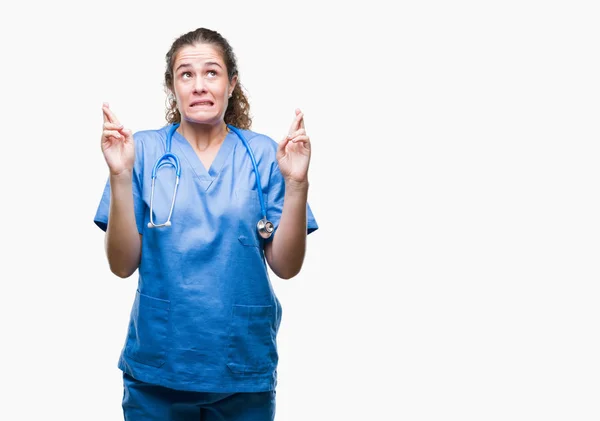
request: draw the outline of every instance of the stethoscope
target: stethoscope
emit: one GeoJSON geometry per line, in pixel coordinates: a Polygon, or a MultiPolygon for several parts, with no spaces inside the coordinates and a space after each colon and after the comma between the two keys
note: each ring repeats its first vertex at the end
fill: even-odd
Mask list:
{"type": "MultiPolygon", "coordinates": [[[[162,227],[167,227],[171,226],[171,218],[173,210],[181,173],[181,168],[179,158],[175,154],[171,152],[172,136],[175,131],[179,126],[178,122],[169,128],[166,140],[166,153],[158,159],[153,168],[152,173],[152,179],[150,205],[150,221],[147,228],[162,227]],[[165,165],[173,166],[175,170],[176,179],[169,213],[166,222],[160,224],[156,224],[153,219],[153,204],[155,184],[158,170],[165,165]]],[[[250,157],[255,175],[262,216],[257,225],[258,234],[265,239],[270,238],[274,230],[273,224],[267,220],[266,213],[266,208],[262,191],[258,168],[254,155],[245,138],[241,131],[228,123],[227,127],[237,135],[244,145],[250,157]]]]}

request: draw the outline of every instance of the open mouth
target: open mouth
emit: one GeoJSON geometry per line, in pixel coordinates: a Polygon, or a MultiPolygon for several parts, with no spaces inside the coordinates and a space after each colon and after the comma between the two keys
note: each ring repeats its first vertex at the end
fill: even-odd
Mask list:
{"type": "Polygon", "coordinates": [[[209,107],[214,105],[214,103],[210,101],[198,101],[191,103],[190,107],[209,107]]]}

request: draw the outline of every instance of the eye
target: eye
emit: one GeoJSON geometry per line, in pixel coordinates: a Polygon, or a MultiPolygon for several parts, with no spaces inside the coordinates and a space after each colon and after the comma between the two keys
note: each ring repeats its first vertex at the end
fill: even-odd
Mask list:
{"type": "Polygon", "coordinates": [[[209,77],[215,77],[217,76],[217,72],[214,70],[210,70],[206,72],[209,77]]]}
{"type": "Polygon", "coordinates": [[[181,75],[182,78],[185,79],[191,78],[192,76],[191,72],[187,71],[185,73],[184,71],[181,75]]]}

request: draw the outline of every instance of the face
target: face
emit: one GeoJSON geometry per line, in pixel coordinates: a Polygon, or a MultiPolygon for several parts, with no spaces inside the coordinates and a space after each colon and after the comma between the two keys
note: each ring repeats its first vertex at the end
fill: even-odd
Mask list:
{"type": "Polygon", "coordinates": [[[178,108],[183,120],[195,123],[216,125],[222,123],[228,103],[229,96],[232,92],[236,83],[236,77],[230,82],[227,75],[227,69],[219,51],[210,44],[197,44],[183,47],[176,55],[173,67],[173,93],[176,98],[178,108]]]}

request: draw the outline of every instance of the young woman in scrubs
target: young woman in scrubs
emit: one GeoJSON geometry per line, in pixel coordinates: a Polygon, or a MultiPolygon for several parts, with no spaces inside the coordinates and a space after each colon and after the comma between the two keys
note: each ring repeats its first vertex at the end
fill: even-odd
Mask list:
{"type": "Polygon", "coordinates": [[[124,420],[274,420],[278,357],[276,341],[282,310],[268,277],[268,266],[279,278],[290,279],[299,273],[304,260],[307,234],[318,228],[307,201],[311,143],[305,129],[303,113],[297,109],[287,136],[279,142],[250,130],[249,104],[240,84],[235,55],[227,41],[219,33],[201,27],[176,39],[166,56],[165,86],[168,95],[167,126],[133,133],[123,126],[106,103],[102,108],[104,119],[101,146],[110,174],[94,220],[105,233],[106,254],[112,273],[125,279],[138,270],[139,278],[127,336],[118,364],[124,375],[124,420]],[[256,222],[264,218],[258,188],[262,193],[266,215],[275,230],[268,239],[258,234],[256,222]],[[158,168],[153,186],[152,172],[156,162],[165,154],[169,130],[179,123],[171,137],[171,162],[158,168]],[[258,184],[251,156],[235,130],[239,129],[253,154],[260,180],[258,184]],[[182,172],[176,189],[175,162],[177,158],[182,172]]]}

